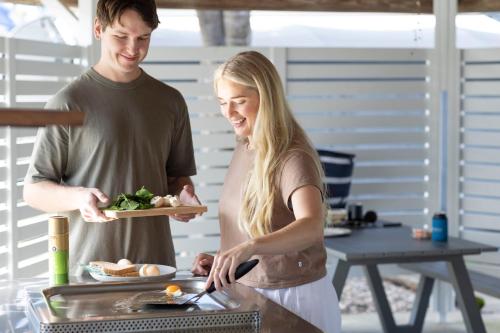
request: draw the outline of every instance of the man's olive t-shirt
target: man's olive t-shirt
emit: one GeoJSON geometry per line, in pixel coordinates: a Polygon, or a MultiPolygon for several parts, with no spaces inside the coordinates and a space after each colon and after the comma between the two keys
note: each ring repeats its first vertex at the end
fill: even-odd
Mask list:
{"type": "MultiPolygon", "coordinates": [[[[119,83],[111,81],[90,69],[55,95],[47,104],[45,108],[85,111],[86,117],[83,127],[48,126],[39,130],[31,161],[25,181],[31,183],[49,180],[63,185],[99,188],[112,199],[122,192],[131,193],[144,186],[155,194],[164,195],[168,193],[167,177],[191,176],[196,173],[188,111],[184,99],[178,91],[142,72],[140,77],[130,83],[119,83]]],[[[121,258],[127,258],[135,263],[153,263],[175,266],[175,256],[168,218],[164,216],[127,219],[103,223],[83,222],[79,210],[65,213],[70,219],[70,261],[71,273],[78,274],[76,269],[80,263],[85,264],[93,260],[103,260],[115,262],[121,258]]]]}

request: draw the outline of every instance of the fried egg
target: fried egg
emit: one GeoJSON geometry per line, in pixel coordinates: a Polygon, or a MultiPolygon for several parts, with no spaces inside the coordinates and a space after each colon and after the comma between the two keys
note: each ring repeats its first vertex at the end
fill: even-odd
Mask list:
{"type": "Polygon", "coordinates": [[[166,289],[166,293],[168,296],[177,297],[181,296],[182,295],[182,291],[180,287],[181,286],[175,285],[167,285],[166,289]]]}

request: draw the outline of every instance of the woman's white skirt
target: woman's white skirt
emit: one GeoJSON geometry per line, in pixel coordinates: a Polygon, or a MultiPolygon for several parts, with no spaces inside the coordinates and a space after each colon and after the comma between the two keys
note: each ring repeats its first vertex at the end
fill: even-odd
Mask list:
{"type": "Polygon", "coordinates": [[[332,283],[326,274],[326,276],[316,281],[294,287],[278,289],[269,289],[255,288],[255,290],[299,316],[322,330],[326,333],[341,333],[341,321],[340,310],[336,293],[332,283]]]}

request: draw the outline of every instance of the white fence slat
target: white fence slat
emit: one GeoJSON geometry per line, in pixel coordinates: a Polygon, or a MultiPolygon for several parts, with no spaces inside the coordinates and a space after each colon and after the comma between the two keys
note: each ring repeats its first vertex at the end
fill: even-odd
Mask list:
{"type": "MultiPolygon", "coordinates": [[[[424,117],[396,116],[392,115],[388,116],[314,116],[310,115],[304,116],[301,115],[296,117],[300,125],[306,129],[317,129],[350,128],[354,129],[362,127],[367,128],[367,127],[374,128],[378,127],[389,128],[398,128],[405,127],[412,128],[419,127],[423,128],[429,120],[424,117]]],[[[227,124],[228,128],[231,125],[227,124]]]]}
{"type": "Polygon", "coordinates": [[[48,276],[48,255],[47,253],[47,258],[41,261],[39,261],[28,266],[20,268],[18,271],[18,274],[19,278],[31,278],[42,275],[43,274],[44,276],[48,276]]]}
{"type": "Polygon", "coordinates": [[[210,237],[205,237],[201,238],[197,237],[187,238],[178,238],[174,237],[173,239],[174,247],[176,252],[185,252],[195,254],[202,252],[212,252],[218,250],[220,247],[220,236],[212,236],[210,237]]]}
{"type": "Polygon", "coordinates": [[[461,222],[464,227],[473,228],[493,230],[500,232],[500,215],[496,216],[494,215],[478,214],[470,213],[466,213],[461,216],[461,222]]]}
{"type": "MultiPolygon", "coordinates": [[[[387,131],[382,132],[374,132],[370,133],[360,132],[343,132],[321,133],[316,132],[308,133],[309,137],[315,146],[324,145],[356,144],[376,145],[377,144],[405,144],[422,143],[426,141],[427,133],[401,132],[397,132],[391,133],[387,131]]],[[[220,146],[225,147],[221,141],[220,146]]]]}
{"type": "Polygon", "coordinates": [[[233,130],[231,125],[228,120],[221,115],[214,117],[190,117],[191,127],[192,131],[200,130],[211,131],[228,131],[232,132],[233,130]]]}
{"type": "Polygon", "coordinates": [[[467,98],[463,99],[462,103],[463,107],[463,110],[469,111],[484,112],[500,112],[500,97],[498,98],[467,98]]]}
{"type": "Polygon", "coordinates": [[[463,117],[463,126],[470,129],[472,128],[484,130],[500,130],[500,115],[487,115],[489,116],[481,115],[468,115],[463,117]]]}
{"type": "Polygon", "coordinates": [[[362,200],[355,200],[356,202],[358,201],[362,202],[364,211],[373,210],[378,212],[389,211],[414,210],[423,211],[428,204],[424,199],[423,201],[423,196],[417,200],[417,198],[413,197],[408,197],[398,196],[396,197],[371,199],[365,198],[362,200]]]}
{"type": "Polygon", "coordinates": [[[427,167],[423,165],[398,165],[394,166],[375,166],[363,167],[359,166],[354,168],[353,173],[353,179],[364,178],[369,179],[378,178],[395,179],[403,177],[423,177],[427,172],[427,167]]]}
{"type": "Polygon", "coordinates": [[[367,64],[336,64],[314,63],[307,63],[303,64],[289,64],[287,74],[287,78],[292,80],[313,78],[318,79],[347,78],[366,79],[373,78],[377,79],[384,78],[421,78],[427,75],[430,68],[424,64],[405,64],[401,65],[373,63],[367,64]]]}
{"type": "Polygon", "coordinates": [[[18,238],[20,241],[25,240],[36,238],[48,234],[48,225],[46,221],[40,221],[40,222],[27,225],[26,226],[18,227],[18,238]]]}
{"type": "Polygon", "coordinates": [[[197,197],[198,196],[202,202],[208,200],[218,200],[220,197],[222,186],[210,186],[204,187],[200,186],[196,188],[197,197]]]}
{"type": "Polygon", "coordinates": [[[468,95],[477,95],[486,96],[484,95],[493,96],[500,96],[500,80],[498,81],[476,81],[466,82],[462,84],[463,94],[468,95]]]}
{"type": "Polygon", "coordinates": [[[498,154],[496,149],[478,148],[469,148],[463,149],[462,158],[466,161],[477,161],[488,163],[496,163],[500,164],[500,154],[498,154]]]}
{"type": "Polygon", "coordinates": [[[198,218],[187,223],[177,222],[172,222],[170,223],[172,234],[173,236],[196,235],[200,234],[205,235],[209,234],[212,235],[216,234],[220,234],[219,220],[214,219],[208,220],[202,220],[198,218]]]}
{"type": "Polygon", "coordinates": [[[500,183],[488,182],[483,182],[467,181],[462,183],[461,189],[464,194],[469,195],[494,196],[500,197],[500,183]]]}
{"type": "Polygon", "coordinates": [[[214,115],[220,113],[220,108],[218,103],[212,96],[208,96],[209,99],[190,99],[186,101],[188,108],[190,114],[207,114],[214,115]]]}
{"type": "Polygon", "coordinates": [[[373,82],[362,81],[332,82],[315,81],[307,82],[289,82],[287,83],[288,93],[291,96],[327,96],[350,95],[359,95],[363,94],[368,95],[410,95],[423,94],[429,89],[428,84],[430,83],[413,81],[389,82],[381,81],[374,85],[373,82]]]}
{"type": "Polygon", "coordinates": [[[416,61],[425,62],[430,56],[431,51],[420,49],[370,49],[368,53],[366,50],[358,49],[326,48],[322,49],[319,53],[317,48],[290,48],[288,51],[288,61],[346,61],[351,62],[362,61],[385,62],[401,62],[416,61]]]}
{"type": "Polygon", "coordinates": [[[420,148],[410,149],[406,148],[406,149],[389,149],[367,150],[350,150],[344,152],[355,154],[354,162],[356,168],[356,163],[367,161],[379,162],[388,161],[421,161],[429,157],[429,150],[424,148],[420,148]]]}
{"type": "Polygon", "coordinates": [[[477,65],[469,65],[464,67],[463,74],[463,78],[468,79],[496,79],[500,78],[500,64],[496,63],[496,64],[483,64],[477,65]]]}
{"type": "Polygon", "coordinates": [[[181,62],[199,61],[210,62],[217,61],[222,62],[240,52],[250,50],[254,50],[260,52],[268,57],[270,53],[270,48],[238,47],[206,47],[202,49],[202,53],[198,48],[172,47],[154,47],[149,50],[148,55],[145,60],[145,62],[181,62]]]}
{"type": "Polygon", "coordinates": [[[461,168],[462,172],[462,176],[466,178],[475,178],[487,180],[491,181],[495,180],[496,181],[500,180],[500,166],[486,165],[466,165],[461,168]]]}
{"type": "Polygon", "coordinates": [[[41,254],[49,252],[48,251],[48,243],[47,239],[34,243],[24,247],[20,247],[17,249],[18,253],[18,258],[19,262],[32,258],[41,254]]]}
{"type": "Polygon", "coordinates": [[[498,199],[482,198],[465,198],[460,200],[461,208],[465,211],[481,212],[485,213],[496,214],[500,214],[500,207],[498,204],[498,199]]]}
{"type": "MultiPolygon", "coordinates": [[[[490,232],[475,230],[471,230],[467,229],[461,232],[463,238],[466,239],[476,242],[477,242],[493,246],[498,246],[500,243],[500,233],[498,232],[490,232]]],[[[496,253],[497,256],[500,253],[496,253]]]]}
{"type": "Polygon", "coordinates": [[[422,111],[428,108],[429,100],[424,98],[414,99],[377,99],[373,98],[359,99],[313,99],[290,99],[289,102],[291,109],[295,112],[347,112],[349,111],[354,113],[359,112],[374,112],[374,115],[381,112],[394,111],[408,111],[406,112],[422,111]]]}
{"type": "Polygon", "coordinates": [[[486,49],[468,49],[462,50],[463,57],[463,61],[467,63],[472,62],[490,62],[499,60],[499,56],[500,49],[496,48],[490,48],[486,49]]]}
{"type": "Polygon", "coordinates": [[[18,95],[52,95],[64,87],[69,82],[60,81],[56,82],[44,81],[17,81],[16,87],[16,91],[18,95]]]}
{"type": "Polygon", "coordinates": [[[17,60],[16,67],[16,75],[30,75],[45,76],[68,77],[73,77],[81,74],[82,70],[81,66],[73,64],[65,63],[46,62],[41,61],[25,60],[17,60]]]}
{"type": "Polygon", "coordinates": [[[194,261],[196,257],[196,255],[192,254],[190,255],[186,255],[176,256],[176,262],[177,270],[190,270],[194,261]]]}
{"type": "Polygon", "coordinates": [[[199,152],[195,155],[197,168],[198,168],[198,173],[200,172],[200,168],[204,166],[219,165],[229,165],[230,162],[233,155],[233,151],[216,151],[214,152],[209,152],[205,153],[203,152],[199,152]]]}
{"type": "Polygon", "coordinates": [[[351,188],[350,193],[352,195],[380,194],[384,195],[388,194],[411,193],[424,193],[427,187],[425,183],[421,182],[417,182],[393,183],[389,183],[379,182],[381,183],[361,184],[351,184],[351,188]]]}
{"type": "Polygon", "coordinates": [[[211,184],[216,184],[221,183],[225,176],[227,172],[227,168],[211,168],[205,169],[200,167],[197,171],[197,175],[193,177],[192,177],[194,182],[200,184],[198,183],[211,184]]]}
{"type": "Polygon", "coordinates": [[[220,148],[218,149],[226,148],[224,149],[230,148],[234,149],[236,143],[236,139],[234,133],[228,134],[222,134],[200,135],[193,135],[193,145],[195,149],[200,148],[208,148],[206,147],[215,148],[220,148]]]}
{"type": "Polygon", "coordinates": [[[492,132],[472,132],[468,131],[462,134],[463,140],[462,138],[463,143],[470,145],[474,145],[495,146],[500,146],[500,133],[492,132]]]}
{"type": "Polygon", "coordinates": [[[64,44],[59,44],[55,43],[38,41],[32,40],[28,40],[16,39],[15,47],[17,55],[18,54],[35,55],[52,57],[63,58],[80,58],[82,55],[82,48],[78,46],[72,46],[64,44]]]}
{"type": "Polygon", "coordinates": [[[20,108],[33,109],[39,109],[44,107],[46,103],[46,101],[39,101],[35,102],[29,101],[31,102],[21,101],[17,101],[16,103],[16,107],[20,108]]]}
{"type": "Polygon", "coordinates": [[[45,213],[35,209],[28,206],[22,206],[17,208],[17,215],[16,215],[19,220],[22,220],[31,217],[37,216],[45,213]]]}
{"type": "Polygon", "coordinates": [[[157,64],[145,63],[140,67],[149,74],[160,80],[175,80],[184,80],[191,79],[197,81],[207,81],[208,79],[212,80],[213,74],[217,67],[216,65],[190,64],[157,64]]]}

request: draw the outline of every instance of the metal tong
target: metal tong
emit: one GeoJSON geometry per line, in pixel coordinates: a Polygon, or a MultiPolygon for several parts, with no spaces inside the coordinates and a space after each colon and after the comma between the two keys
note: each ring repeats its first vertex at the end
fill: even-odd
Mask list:
{"type": "MultiPolygon", "coordinates": [[[[258,259],[254,259],[242,263],[238,266],[235,272],[235,279],[237,280],[245,275],[257,265],[259,261],[258,259]]],[[[206,294],[208,293],[209,294],[216,290],[214,282],[212,282],[209,288],[199,293],[188,299],[180,305],[183,305],[189,303],[195,303],[202,297],[206,294]]],[[[226,275],[226,278],[229,282],[229,275],[226,275]]]]}

